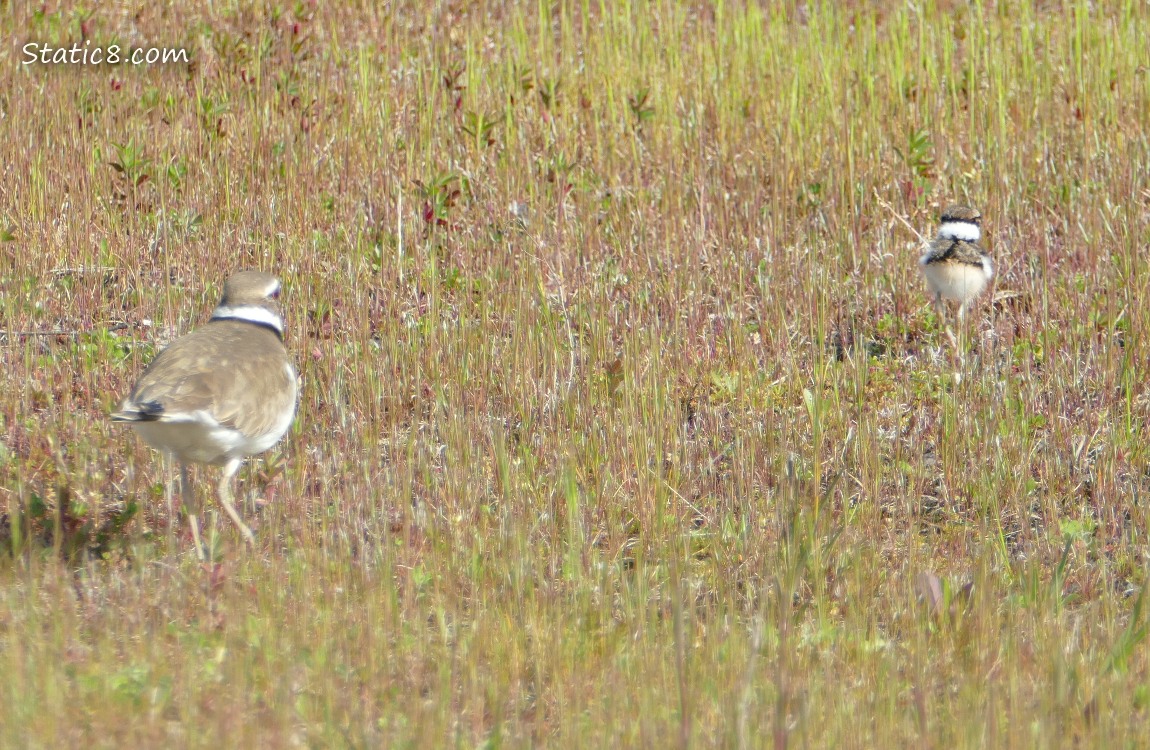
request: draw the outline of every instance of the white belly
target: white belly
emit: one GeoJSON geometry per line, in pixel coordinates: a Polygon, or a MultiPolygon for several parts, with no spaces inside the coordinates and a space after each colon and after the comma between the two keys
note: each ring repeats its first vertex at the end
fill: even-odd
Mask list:
{"type": "Polygon", "coordinates": [[[160,451],[173,453],[180,461],[221,465],[231,460],[261,453],[276,443],[286,431],[286,427],[277,433],[248,437],[239,431],[211,421],[190,420],[186,421],[164,421],[136,422],[131,425],[148,445],[160,451]]]}
{"type": "Polygon", "coordinates": [[[923,270],[931,291],[945,299],[965,303],[976,297],[985,289],[990,276],[985,266],[976,266],[964,263],[948,262],[950,263],[933,263],[924,265],[923,270]]]}

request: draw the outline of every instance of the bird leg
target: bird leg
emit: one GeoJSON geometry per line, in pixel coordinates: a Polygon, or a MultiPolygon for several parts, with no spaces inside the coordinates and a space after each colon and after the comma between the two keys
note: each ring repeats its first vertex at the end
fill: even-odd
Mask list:
{"type": "MultiPolygon", "coordinates": [[[[176,524],[177,515],[174,506],[174,493],[173,489],[174,479],[171,471],[172,463],[175,459],[173,454],[167,452],[164,464],[165,472],[164,491],[166,508],[168,517],[167,522],[169,538],[170,539],[176,524]]],[[[181,486],[181,497],[183,490],[181,486]]]]}
{"type": "Polygon", "coordinates": [[[224,509],[235,524],[248,545],[254,545],[254,535],[250,528],[244,524],[231,500],[230,484],[232,479],[241,465],[240,459],[232,459],[223,467],[222,474],[217,489],[219,500],[224,509]]]}
{"type": "Polygon", "coordinates": [[[181,481],[181,494],[183,503],[188,515],[189,522],[197,555],[202,562],[207,560],[201,539],[198,518],[198,506],[190,482],[187,464],[181,461],[180,465],[181,481]]]}
{"type": "Polygon", "coordinates": [[[935,307],[941,323],[942,327],[946,328],[947,324],[947,320],[945,303],[940,292],[935,297],[935,307]]]}

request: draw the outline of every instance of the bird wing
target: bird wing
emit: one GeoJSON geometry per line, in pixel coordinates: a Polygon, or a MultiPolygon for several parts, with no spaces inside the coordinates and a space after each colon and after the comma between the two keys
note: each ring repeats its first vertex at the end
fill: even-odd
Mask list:
{"type": "Polygon", "coordinates": [[[296,403],[296,373],[285,355],[270,352],[263,356],[247,356],[233,364],[226,379],[221,384],[212,414],[220,423],[234,428],[248,436],[258,436],[272,432],[288,410],[294,414],[296,403]],[[258,408],[249,408],[254,399],[258,408]]]}
{"type": "Polygon", "coordinates": [[[253,340],[250,330],[231,330],[247,324],[222,321],[210,324],[217,327],[212,336],[204,336],[205,327],[177,340],[159,354],[143,372],[132,392],[112,417],[115,421],[199,421],[204,414],[248,436],[264,435],[281,418],[284,410],[295,406],[296,392],[295,374],[281,342],[270,332],[253,340]]]}

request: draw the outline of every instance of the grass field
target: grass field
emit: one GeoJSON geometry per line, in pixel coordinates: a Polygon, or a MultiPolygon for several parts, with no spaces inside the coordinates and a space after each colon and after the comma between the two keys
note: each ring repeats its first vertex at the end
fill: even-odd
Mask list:
{"type": "Polygon", "coordinates": [[[1150,449],[1150,261],[1150,8],[1144,2],[898,3],[461,2],[366,4],[192,2],[177,12],[142,2],[38,3],[0,2],[0,557],[0,747],[1144,747],[1150,732],[1150,449]],[[258,543],[248,552],[226,517],[208,516],[213,562],[202,565],[162,498],[172,469],[107,415],[157,349],[205,321],[227,273],[242,266],[273,270],[284,280],[288,343],[303,376],[299,416],[285,441],[241,471],[237,485],[258,543]],[[929,302],[915,259],[949,202],[977,205],[998,273],[953,343],[929,302]],[[188,62],[136,66],[24,64],[23,44],[184,48],[188,62]]]}

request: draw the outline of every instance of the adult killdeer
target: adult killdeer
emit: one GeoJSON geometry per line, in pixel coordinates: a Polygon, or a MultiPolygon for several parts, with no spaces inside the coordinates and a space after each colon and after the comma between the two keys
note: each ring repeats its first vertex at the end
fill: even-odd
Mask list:
{"type": "Polygon", "coordinates": [[[940,313],[945,318],[944,299],[959,302],[959,321],[963,318],[967,305],[983,291],[993,275],[993,267],[990,257],[979,244],[981,215],[975,208],[953,204],[942,211],[940,227],[936,238],[931,241],[919,262],[940,313]]]}
{"type": "Polygon", "coordinates": [[[208,324],[172,342],[147,367],[130,393],[111,416],[113,421],[129,423],[149,446],[175,456],[181,467],[181,496],[187,510],[198,555],[204,556],[193,493],[188,475],[188,462],[222,466],[222,475],[217,487],[218,499],[249,545],[254,539],[251,530],[243,523],[231,501],[230,483],[245,457],[262,453],[279,441],[291,425],[296,411],[297,377],[283,342],[284,324],[276,301],[282,285],[273,275],[257,271],[240,271],[226,280],[222,297],[208,324]]]}

